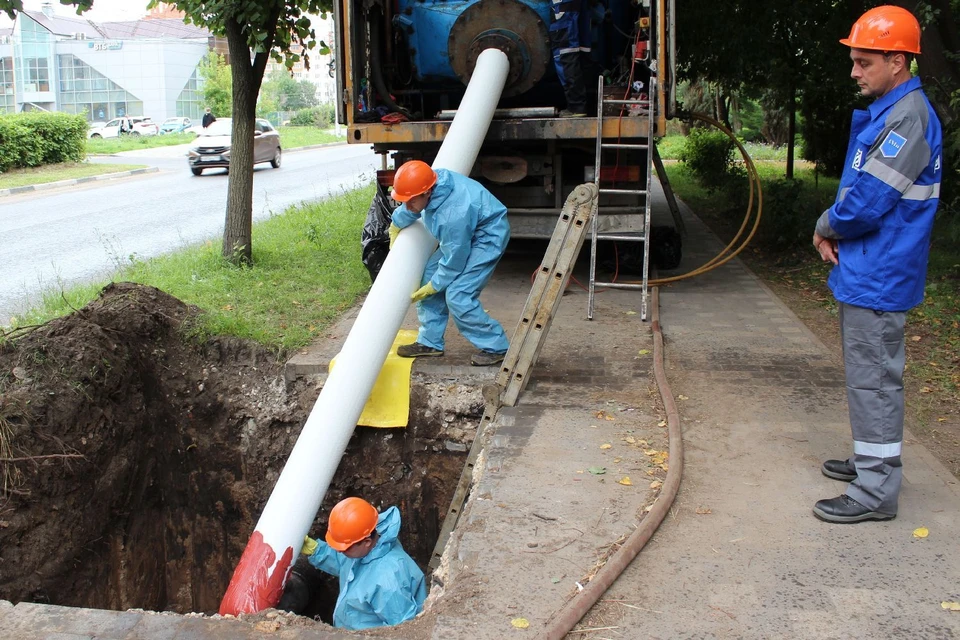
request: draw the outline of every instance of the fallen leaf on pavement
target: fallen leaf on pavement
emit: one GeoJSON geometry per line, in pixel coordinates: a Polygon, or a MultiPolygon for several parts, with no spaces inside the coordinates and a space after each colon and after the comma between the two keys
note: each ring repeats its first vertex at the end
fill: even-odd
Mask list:
{"type": "Polygon", "coordinates": [[[612,445],[608,443],[604,443],[606,444],[602,444],[600,447],[601,450],[607,450],[612,448],[612,445]]]}
{"type": "Polygon", "coordinates": [[[922,337],[918,335],[915,335],[911,337],[911,340],[915,342],[918,342],[922,340],[922,337]]]}
{"type": "Polygon", "coordinates": [[[628,436],[623,438],[623,441],[629,444],[636,444],[636,440],[632,436],[628,436]]]}
{"type": "Polygon", "coordinates": [[[618,481],[619,484],[626,486],[632,486],[632,482],[628,476],[625,476],[619,480],[618,481]]]}
{"type": "Polygon", "coordinates": [[[650,352],[650,350],[646,349],[642,349],[638,352],[640,356],[644,355],[648,355],[650,352]]]}
{"type": "Polygon", "coordinates": [[[604,410],[601,410],[596,412],[595,416],[600,419],[604,419],[610,421],[614,421],[615,417],[611,415],[604,410]]]}
{"type": "Polygon", "coordinates": [[[920,392],[925,394],[934,392],[932,391],[934,390],[926,386],[921,388],[920,392]]]}
{"type": "Polygon", "coordinates": [[[686,396],[682,394],[681,394],[677,396],[679,400],[687,400],[690,398],[686,396]]]}
{"type": "Polygon", "coordinates": [[[655,490],[660,488],[662,486],[662,482],[658,480],[651,482],[650,487],[650,488],[655,490]]]}
{"type": "Polygon", "coordinates": [[[947,420],[947,418],[945,417],[938,417],[937,420],[939,422],[946,422],[947,420]]]}
{"type": "Polygon", "coordinates": [[[625,314],[628,315],[635,315],[638,313],[634,311],[626,311],[625,314]]]}
{"type": "Polygon", "coordinates": [[[602,475],[606,473],[606,468],[604,467],[592,467],[588,468],[589,473],[596,475],[602,475]]]}
{"type": "Polygon", "coordinates": [[[663,427],[667,426],[667,423],[664,419],[662,422],[661,420],[658,424],[659,427],[663,427]]]}
{"type": "Polygon", "coordinates": [[[524,618],[516,618],[511,621],[511,625],[518,629],[525,629],[529,627],[529,621],[524,618]]]}
{"type": "Polygon", "coordinates": [[[705,515],[712,514],[712,509],[703,507],[699,507],[695,509],[695,513],[701,515],[705,515]]]}
{"type": "Polygon", "coordinates": [[[960,611],[960,602],[951,602],[945,601],[941,603],[941,607],[946,610],[951,611],[960,611]]]}
{"type": "Polygon", "coordinates": [[[929,532],[928,528],[924,527],[919,527],[913,531],[913,536],[917,538],[925,538],[929,536],[929,532]]]}

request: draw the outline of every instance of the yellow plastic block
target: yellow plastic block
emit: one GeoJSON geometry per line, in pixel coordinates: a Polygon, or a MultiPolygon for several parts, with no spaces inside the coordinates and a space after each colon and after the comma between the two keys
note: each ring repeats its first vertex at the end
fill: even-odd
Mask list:
{"type": "MultiPolygon", "coordinates": [[[[358,425],[382,428],[406,427],[409,419],[410,387],[411,372],[414,358],[404,358],[396,355],[397,346],[416,342],[417,330],[401,330],[397,334],[374,386],[358,421],[358,425]]],[[[332,371],[336,362],[336,357],[329,363],[329,370],[332,371]]]]}

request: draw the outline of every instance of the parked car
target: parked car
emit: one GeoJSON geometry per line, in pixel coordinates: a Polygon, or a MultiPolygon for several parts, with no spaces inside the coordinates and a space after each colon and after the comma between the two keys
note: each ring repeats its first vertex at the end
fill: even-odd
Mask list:
{"type": "Polygon", "coordinates": [[[161,135],[169,133],[179,133],[183,132],[193,125],[190,118],[184,117],[167,118],[159,127],[159,134],[161,135]]]}
{"type": "MultiPolygon", "coordinates": [[[[205,168],[230,168],[232,118],[222,118],[217,120],[201,132],[188,151],[188,164],[194,176],[200,176],[205,168]]],[[[254,164],[269,162],[275,169],[281,166],[281,148],[279,134],[267,120],[257,118],[254,129],[254,164]]]]}
{"type": "Polygon", "coordinates": [[[127,116],[114,119],[106,123],[102,127],[92,128],[88,131],[88,138],[108,138],[119,137],[121,134],[137,136],[142,135],[157,135],[159,131],[159,127],[148,117],[142,116],[127,116]]]}

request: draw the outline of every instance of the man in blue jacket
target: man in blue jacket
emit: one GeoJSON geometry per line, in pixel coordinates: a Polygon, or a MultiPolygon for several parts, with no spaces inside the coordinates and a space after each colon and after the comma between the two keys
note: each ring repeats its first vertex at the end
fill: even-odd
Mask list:
{"type": "Polygon", "coordinates": [[[472,365],[487,366],[501,363],[509,345],[503,327],[485,311],[479,301],[480,293],[489,280],[509,241],[510,231],[506,207],[479,183],[458,173],[443,169],[434,170],[421,160],[405,162],[396,172],[392,197],[403,204],[394,211],[389,232],[391,246],[401,230],[421,217],[426,228],[439,242],[439,247],[427,261],[421,281],[422,286],[410,298],[416,303],[420,326],[416,343],[398,347],[397,354],[402,357],[443,356],[444,336],[450,312],[462,335],[480,350],[471,357],[472,365]]]}
{"type": "Polygon", "coordinates": [[[380,515],[371,504],[360,498],[352,497],[340,502],[331,510],[325,542],[306,537],[301,552],[308,556],[309,563],[320,570],[339,577],[339,592],[334,613],[334,626],[354,630],[399,624],[414,617],[421,611],[426,595],[424,574],[404,550],[397,539],[400,527],[400,513],[396,507],[391,507],[380,515]]]}
{"type": "Polygon", "coordinates": [[[843,43],[851,48],[852,73],[864,96],[875,99],[866,111],[855,110],[846,161],[836,202],[818,219],[813,241],[823,260],[834,263],[828,282],[838,302],[850,419],[853,438],[853,455],[845,460],[826,460],[821,471],[829,477],[850,482],[843,496],[817,501],[813,514],[827,522],[844,523],[895,518],[902,475],[904,338],[905,312],[922,302],[932,228],[938,202],[941,173],[941,124],[909,67],[914,54],[920,54],[920,27],[914,15],[897,6],[881,6],[864,13],[843,43]]]}

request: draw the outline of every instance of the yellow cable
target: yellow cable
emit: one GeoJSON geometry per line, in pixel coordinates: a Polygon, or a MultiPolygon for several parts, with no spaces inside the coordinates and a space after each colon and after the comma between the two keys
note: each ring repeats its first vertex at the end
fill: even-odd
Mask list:
{"type": "MultiPolygon", "coordinates": [[[[725,125],[713,118],[703,114],[695,113],[691,116],[715,127],[732,139],[740,151],[747,169],[750,190],[747,208],[741,225],[736,235],[716,256],[703,265],[687,273],[676,276],[648,280],[648,286],[655,286],[682,280],[706,273],[727,263],[735,257],[747,246],[754,236],[758,228],[762,212],[762,188],[757,170],[747,151],[737,138],[725,125]],[[733,250],[747,226],[750,219],[755,197],[755,190],[757,206],[756,217],[748,235],[737,248],[733,250]]],[[[635,281],[621,281],[622,284],[642,284],[635,281]]]]}

